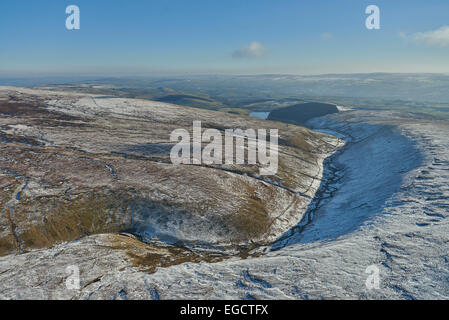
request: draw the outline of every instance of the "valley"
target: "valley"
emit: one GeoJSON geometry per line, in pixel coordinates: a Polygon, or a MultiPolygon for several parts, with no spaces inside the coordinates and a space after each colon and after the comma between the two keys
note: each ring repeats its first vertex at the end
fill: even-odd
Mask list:
{"type": "Polygon", "coordinates": [[[447,159],[438,150],[445,150],[449,128],[445,121],[425,120],[397,111],[377,111],[349,110],[313,119],[306,124],[316,131],[297,126],[229,114],[220,114],[221,123],[212,111],[198,110],[195,114],[208,127],[276,127],[280,133],[280,173],[263,180],[258,179],[256,168],[244,166],[174,166],[167,161],[169,132],[164,128],[181,125],[189,131],[189,108],[149,101],[98,97],[86,94],[3,87],[1,142],[2,229],[0,266],[1,298],[134,299],[288,299],[371,298],[408,299],[447,298],[448,289],[440,279],[449,273],[445,259],[447,248],[447,159]],[[64,282],[67,265],[80,266],[81,290],[66,290],[64,282]],[[380,269],[381,290],[367,290],[365,268],[374,265],[380,269]],[[425,261],[441,261],[441,264],[430,265],[425,261]],[[181,187],[188,181],[188,190],[181,187]]]}

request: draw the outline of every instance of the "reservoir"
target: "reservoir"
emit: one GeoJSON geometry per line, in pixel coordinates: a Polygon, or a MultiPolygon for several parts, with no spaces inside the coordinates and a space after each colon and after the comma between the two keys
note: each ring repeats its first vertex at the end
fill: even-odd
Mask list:
{"type": "Polygon", "coordinates": [[[270,113],[271,112],[251,112],[249,115],[249,116],[262,119],[267,119],[270,113]]]}

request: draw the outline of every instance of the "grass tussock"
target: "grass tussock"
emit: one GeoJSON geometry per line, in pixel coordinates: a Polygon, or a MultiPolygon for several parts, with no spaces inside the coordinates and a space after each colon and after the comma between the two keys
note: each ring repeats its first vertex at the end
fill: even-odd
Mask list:
{"type": "Polygon", "coordinates": [[[17,248],[15,240],[12,234],[11,234],[1,238],[0,239],[0,256],[2,256],[13,253],[17,248]]]}
{"type": "Polygon", "coordinates": [[[258,196],[255,188],[245,181],[241,181],[246,192],[244,193],[246,197],[244,205],[240,208],[239,212],[231,217],[232,221],[232,224],[237,230],[238,235],[236,241],[247,241],[259,237],[265,233],[271,221],[267,210],[263,201],[258,196]]]}
{"type": "Polygon", "coordinates": [[[313,153],[314,151],[314,146],[309,143],[309,140],[313,140],[317,138],[311,133],[303,132],[305,133],[300,133],[295,135],[287,140],[287,144],[297,149],[298,149],[299,156],[305,160],[306,161],[314,163],[315,161],[315,157],[313,153]]]}
{"type": "MultiPolygon", "coordinates": [[[[49,247],[61,241],[72,241],[87,235],[99,233],[108,233],[117,232],[130,226],[127,217],[127,203],[117,203],[112,197],[100,194],[93,193],[89,195],[83,195],[77,198],[69,201],[49,199],[41,199],[40,207],[48,209],[41,211],[46,213],[42,218],[42,222],[25,227],[19,236],[21,243],[24,248],[38,248],[49,247]]],[[[22,208],[21,211],[17,211],[17,215],[21,217],[21,225],[26,223],[26,209],[22,208]]]]}
{"type": "Polygon", "coordinates": [[[298,184],[297,173],[297,169],[295,170],[291,167],[285,164],[285,162],[280,159],[279,158],[278,169],[278,174],[280,178],[280,182],[285,186],[291,189],[296,189],[298,184]]]}
{"type": "Polygon", "coordinates": [[[125,250],[126,254],[129,258],[133,266],[144,272],[151,273],[155,272],[157,268],[162,268],[185,263],[198,263],[202,261],[209,262],[209,263],[221,261],[226,257],[222,255],[218,255],[198,253],[177,247],[160,247],[152,246],[141,241],[136,237],[132,235],[125,235],[121,234],[112,236],[110,243],[110,248],[120,250],[125,250]]]}
{"type": "Polygon", "coordinates": [[[0,219],[1,223],[0,228],[5,230],[0,231],[6,231],[10,233],[0,238],[0,256],[6,255],[15,252],[17,249],[17,243],[12,232],[14,226],[11,220],[7,203],[14,197],[15,191],[20,185],[20,182],[11,176],[7,175],[2,175],[4,176],[0,176],[0,219]]]}

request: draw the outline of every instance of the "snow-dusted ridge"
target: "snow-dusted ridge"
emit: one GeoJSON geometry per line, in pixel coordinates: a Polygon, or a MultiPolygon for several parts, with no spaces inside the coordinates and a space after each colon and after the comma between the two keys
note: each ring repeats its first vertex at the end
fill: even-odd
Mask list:
{"type": "MultiPolygon", "coordinates": [[[[126,235],[101,234],[84,237],[78,241],[0,258],[0,298],[32,298],[111,299],[116,298],[141,299],[248,299],[318,299],[325,298],[392,299],[449,298],[448,210],[449,206],[449,156],[446,151],[449,146],[449,125],[445,122],[422,120],[396,112],[354,110],[315,119],[310,124],[319,131],[335,133],[347,140],[347,145],[331,158],[324,173],[326,179],[319,182],[313,191],[320,190],[313,202],[307,204],[306,220],[291,225],[292,229],[277,236],[274,246],[268,245],[264,254],[211,260],[193,257],[183,263],[165,264],[150,272],[132,262],[143,252],[170,256],[164,248],[149,247],[126,235]],[[80,266],[82,287],[80,291],[67,290],[64,285],[65,269],[68,264],[80,266]],[[364,271],[373,264],[380,269],[380,289],[367,289],[365,282],[368,275],[364,271]]],[[[92,143],[81,148],[90,151],[103,148],[92,143]]],[[[172,258],[182,262],[184,253],[171,254],[172,258]]],[[[58,141],[58,136],[54,133],[48,140],[58,141]]]]}
{"type": "MultiPolygon", "coordinates": [[[[16,211],[21,214],[13,218],[19,241],[30,248],[49,246],[59,240],[72,239],[77,232],[81,236],[84,232],[70,230],[69,234],[37,231],[36,235],[35,225],[47,229],[48,223],[42,223],[42,213],[52,210],[81,212],[79,207],[99,207],[100,217],[93,218],[89,212],[83,211],[83,219],[97,221],[93,230],[89,228],[88,233],[98,233],[104,231],[129,231],[147,238],[157,238],[190,246],[227,245],[270,242],[297,222],[320,184],[322,160],[340,146],[341,141],[327,134],[313,134],[307,129],[245,117],[145,100],[110,98],[82,94],[12,87],[0,87],[2,138],[4,158],[0,168],[17,172],[20,177],[29,181],[16,211]],[[173,129],[185,128],[190,131],[194,120],[201,120],[203,128],[264,128],[269,125],[280,130],[283,141],[279,151],[281,164],[277,176],[258,177],[258,166],[225,165],[177,166],[171,164],[169,153],[173,143],[168,140],[173,129]]],[[[6,227],[0,240],[5,252],[14,248],[6,227]]],[[[19,183],[9,177],[4,174],[5,186],[19,183]]],[[[58,220],[58,229],[71,222],[58,220]]],[[[67,213],[62,220],[72,220],[73,213],[67,213]]],[[[5,226],[10,224],[8,218],[3,218],[5,226]]]]}
{"type": "Polygon", "coordinates": [[[74,294],[57,291],[63,283],[61,276],[69,261],[90,273],[81,279],[84,287],[96,282],[89,278],[95,270],[106,273],[129,268],[149,275],[157,269],[186,263],[232,261],[260,255],[259,247],[269,244],[299,221],[320,184],[322,173],[322,161],[342,145],[343,141],[330,135],[314,133],[307,129],[263,120],[145,100],[123,99],[54,91],[0,86],[0,147],[2,156],[0,160],[0,256],[0,273],[5,281],[0,287],[1,297],[42,297],[42,291],[54,291],[55,295],[74,294]],[[258,166],[226,165],[205,166],[187,165],[174,166],[169,160],[170,132],[181,127],[191,130],[193,120],[201,120],[203,128],[277,128],[280,132],[280,163],[278,175],[258,177],[258,166]],[[25,261],[35,265],[34,269],[55,269],[49,273],[22,270],[20,266],[25,261]],[[24,284],[18,290],[8,290],[10,281],[17,281],[18,274],[23,275],[24,284]],[[26,283],[43,277],[48,285],[27,288],[26,283]],[[99,268],[84,269],[86,260],[98,258],[99,268]],[[45,266],[40,264],[41,258],[46,259],[45,266]]]}

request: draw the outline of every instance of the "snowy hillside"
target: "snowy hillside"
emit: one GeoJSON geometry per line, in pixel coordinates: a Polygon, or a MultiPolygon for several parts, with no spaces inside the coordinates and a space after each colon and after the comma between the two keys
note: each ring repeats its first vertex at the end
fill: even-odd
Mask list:
{"type": "MultiPolygon", "coordinates": [[[[50,298],[107,299],[118,298],[137,299],[214,298],[247,299],[393,298],[398,299],[429,298],[449,298],[447,277],[449,273],[448,235],[449,159],[447,155],[449,126],[446,122],[418,120],[411,114],[365,111],[346,111],[312,120],[314,129],[345,139],[346,145],[326,160],[323,180],[302,218],[291,219],[278,226],[284,230],[271,241],[250,251],[231,254],[188,251],[161,243],[147,244],[128,234],[98,234],[22,253],[9,254],[0,258],[0,297],[5,298],[50,298]],[[82,290],[67,290],[63,282],[67,265],[79,265],[82,290]],[[373,265],[380,269],[380,289],[367,289],[365,282],[368,276],[365,270],[373,265]]],[[[108,135],[104,136],[101,144],[78,135],[63,136],[63,132],[51,129],[43,135],[40,130],[20,123],[6,125],[3,119],[2,132],[29,137],[33,134],[37,141],[46,145],[69,143],[91,154],[110,150],[110,145],[119,145],[117,136],[107,143],[108,135]]],[[[129,118],[137,109],[125,108],[132,100],[100,100],[85,97],[72,105],[59,102],[57,97],[49,108],[76,116],[98,114],[129,118]],[[98,107],[85,102],[88,98],[97,103],[98,107]]],[[[8,207],[15,208],[26,197],[45,192],[33,177],[17,185],[8,207]]],[[[126,173],[118,160],[108,157],[108,163],[114,170],[112,177],[101,178],[112,182],[115,173],[121,181],[128,175],[137,181],[139,174],[126,173]]],[[[233,203],[228,201],[237,195],[225,195],[211,212],[226,212],[233,203]]],[[[211,240],[212,233],[194,229],[191,234],[211,240]]],[[[102,181],[97,176],[90,184],[102,181]]],[[[105,175],[113,169],[106,166],[105,175]]],[[[3,167],[3,178],[9,174],[3,167]]],[[[176,188],[182,198],[183,191],[176,188]]],[[[111,130],[105,122],[105,130],[111,130]]],[[[138,165],[131,170],[140,170],[138,165]]],[[[244,121],[264,121],[252,119],[244,121]]]]}

